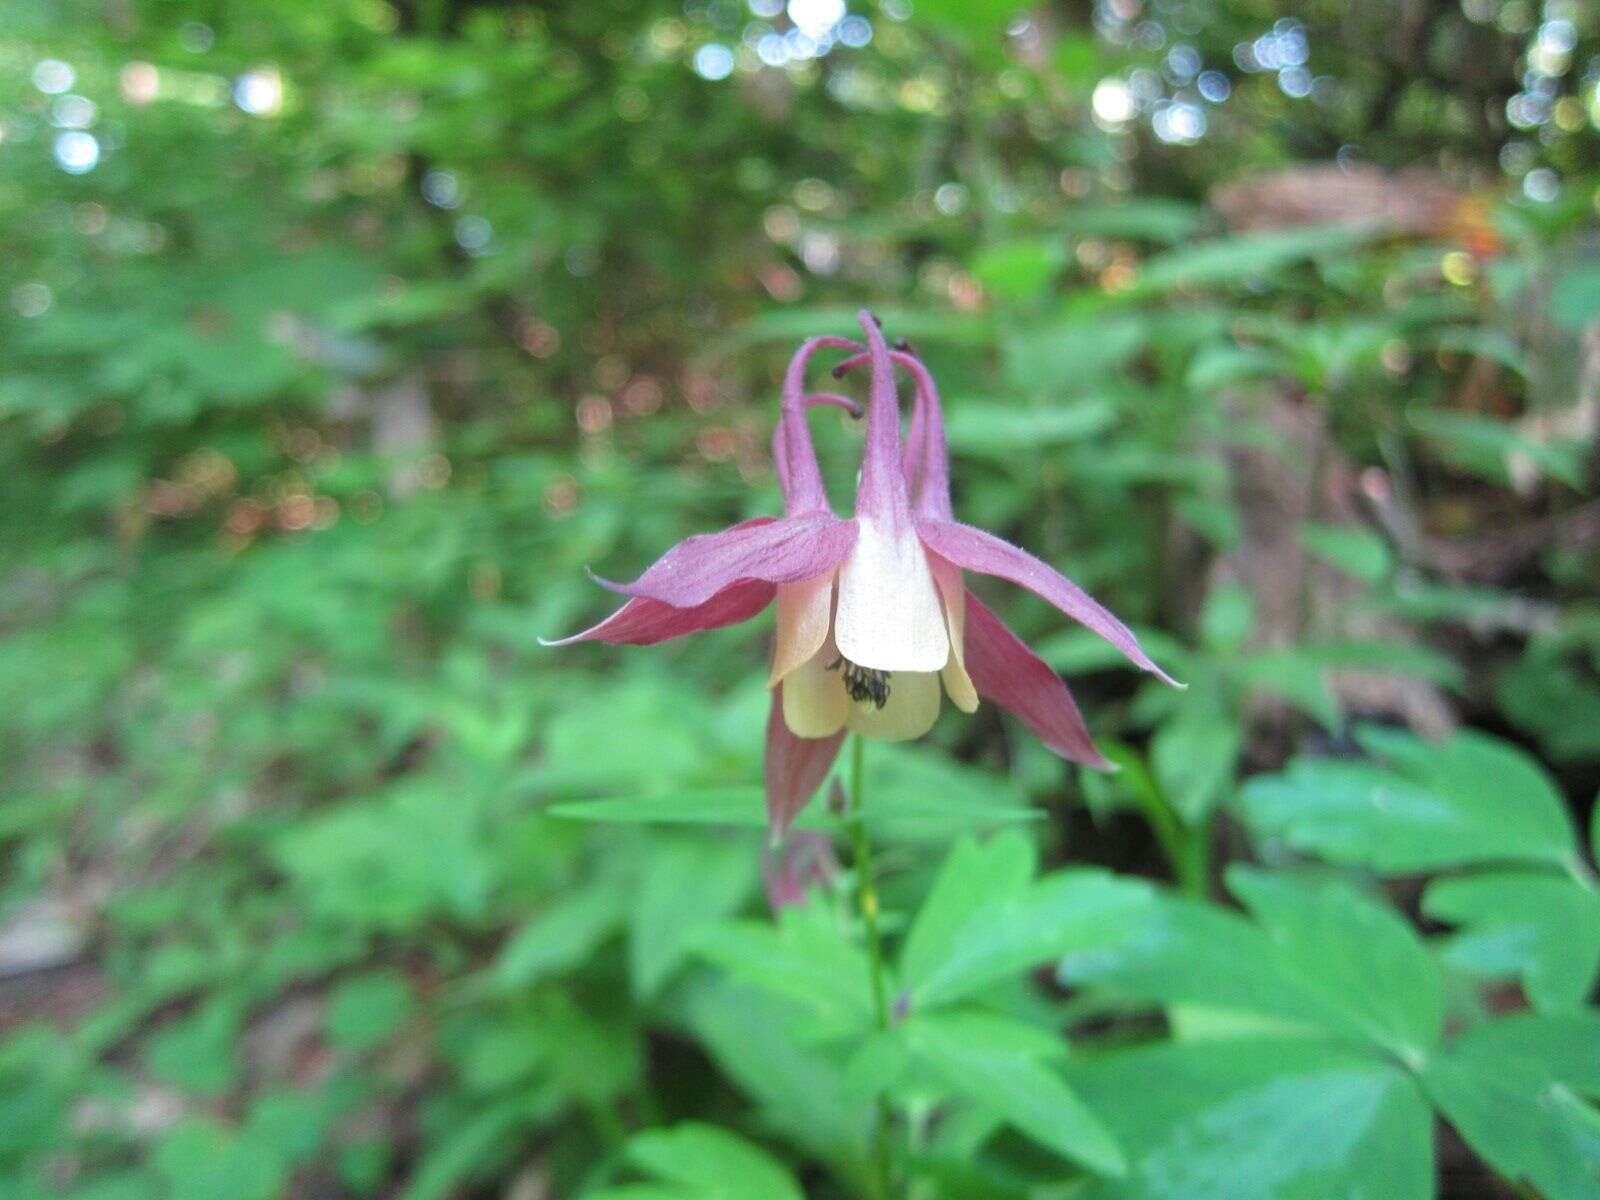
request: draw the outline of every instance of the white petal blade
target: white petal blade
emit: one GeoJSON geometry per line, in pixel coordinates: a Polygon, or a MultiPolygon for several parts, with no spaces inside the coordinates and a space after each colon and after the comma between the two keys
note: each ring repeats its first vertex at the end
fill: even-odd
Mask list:
{"type": "Polygon", "coordinates": [[[939,715],[942,694],[939,675],[935,673],[895,672],[890,675],[888,701],[881,709],[869,702],[850,702],[847,725],[851,731],[873,739],[892,741],[910,740],[920,737],[929,731],[939,715]]]}
{"type": "Polygon", "coordinates": [[[950,649],[946,625],[925,553],[914,531],[908,526],[897,533],[882,529],[868,519],[858,518],[858,539],[841,569],[835,634],[841,654],[861,667],[886,671],[937,672],[946,664],[950,649]]]}

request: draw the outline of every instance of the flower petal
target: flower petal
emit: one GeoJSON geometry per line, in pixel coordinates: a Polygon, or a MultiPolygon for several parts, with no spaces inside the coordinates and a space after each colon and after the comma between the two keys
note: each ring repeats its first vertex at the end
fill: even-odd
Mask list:
{"type": "Polygon", "coordinates": [[[942,691],[938,673],[892,672],[888,681],[890,694],[882,709],[867,701],[849,703],[847,727],[850,731],[878,740],[895,741],[911,740],[922,736],[930,730],[939,715],[942,691]]]}
{"type": "Polygon", "coordinates": [[[925,551],[910,524],[886,527],[864,516],[858,517],[859,535],[841,570],[835,632],[841,654],[858,665],[879,670],[938,672],[950,658],[950,642],[925,551]]]}
{"type": "Polygon", "coordinates": [[[818,739],[797,738],[788,728],[783,717],[783,684],[774,690],[767,728],[763,768],[769,829],[772,841],[782,838],[826,777],[837,755],[843,739],[842,730],[829,737],[818,739]]]}
{"type": "Polygon", "coordinates": [[[778,519],[761,517],[716,533],[692,536],[673,547],[632,584],[618,584],[596,578],[604,586],[625,595],[658,600],[682,609],[699,605],[726,588],[747,578],[780,584],[808,579],[831,572],[847,556],[856,538],[855,523],[822,511],[778,519]]]}
{"type": "Polygon", "coordinates": [[[804,377],[809,360],[819,349],[834,348],[857,350],[860,345],[848,339],[832,336],[810,338],[800,346],[792,357],[785,374],[781,397],[782,413],[774,436],[774,457],[787,514],[830,511],[805,414],[804,377]]]}
{"type": "Polygon", "coordinates": [[[726,589],[702,604],[687,608],[677,608],[654,599],[631,599],[607,619],[586,630],[559,640],[539,640],[545,646],[560,646],[587,641],[598,641],[611,644],[650,645],[688,634],[735,624],[755,616],[770,603],[776,590],[774,585],[758,580],[748,580],[726,589]]]}
{"type": "Polygon", "coordinates": [[[956,522],[922,519],[917,522],[917,532],[929,549],[962,568],[1007,579],[1034,592],[1109,642],[1138,666],[1174,686],[1180,686],[1147,656],[1130,630],[1111,613],[1071,581],[1029,553],[985,531],[956,522]]]}
{"type": "Polygon", "coordinates": [[[777,585],[777,624],[774,654],[768,686],[778,682],[803,663],[819,654],[828,635],[832,616],[832,592],[835,575],[831,572],[814,579],[777,585]]]}
{"type": "MultiPolygon", "coordinates": [[[[931,375],[921,360],[902,343],[902,348],[890,350],[890,359],[913,376],[916,387],[912,415],[908,423],[902,457],[902,473],[915,499],[914,508],[918,515],[943,520],[952,520],[949,480],[948,450],[939,395],[931,375]]],[[[832,371],[837,378],[872,359],[869,353],[856,355],[837,364],[832,371]]]]}
{"type": "Polygon", "coordinates": [[[943,605],[950,642],[950,657],[940,673],[947,693],[959,709],[969,714],[977,710],[979,698],[965,666],[964,655],[965,631],[965,588],[960,569],[931,552],[928,557],[931,571],[943,605]]]}
{"type": "Polygon", "coordinates": [[[966,598],[967,613],[966,644],[968,667],[979,694],[1016,715],[1047,747],[1068,760],[1107,770],[1111,766],[1093,743],[1080,712],[1063,680],[969,591],[966,598]]]}
{"type": "Polygon", "coordinates": [[[893,367],[889,351],[874,317],[865,309],[857,315],[866,334],[871,366],[871,379],[863,458],[857,489],[856,512],[858,518],[874,521],[883,528],[895,531],[910,525],[910,505],[908,487],[901,460],[900,439],[900,414],[893,367]]]}
{"type": "Polygon", "coordinates": [[[801,663],[785,677],[781,685],[783,696],[782,710],[787,729],[797,737],[814,739],[832,736],[845,726],[850,706],[841,671],[828,669],[839,655],[830,638],[819,653],[801,663]]]}

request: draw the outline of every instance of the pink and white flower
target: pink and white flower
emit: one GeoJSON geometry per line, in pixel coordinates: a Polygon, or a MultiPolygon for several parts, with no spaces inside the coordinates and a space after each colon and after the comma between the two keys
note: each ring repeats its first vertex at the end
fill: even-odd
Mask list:
{"type": "Polygon", "coordinates": [[[1106,768],[1063,681],[966,589],[963,571],[999,576],[1030,589],[1117,647],[1131,662],[1170,683],[1123,624],[1081,589],[1030,554],[986,532],[953,520],[947,450],[938,392],[924,365],[906,349],[891,351],[871,314],[860,314],[867,350],[845,338],[817,337],[800,346],[787,371],[773,454],[786,508],[782,518],[760,518],[679,543],[632,584],[601,583],[631,598],[606,621],[554,645],[586,640],[642,645],[743,621],[777,600],[777,633],[769,680],[774,693],[765,749],[768,816],[775,836],[784,832],[829,772],[845,732],[893,741],[920,737],[932,727],[945,696],[967,713],[984,698],[1016,714],[1051,750],[1072,761],[1106,768]],[[828,503],[804,414],[811,404],[853,405],[840,395],[804,393],[804,368],[823,347],[855,351],[834,373],[866,363],[872,368],[865,448],[853,519],[840,519],[828,503]],[[897,363],[915,380],[915,404],[903,448],[894,372],[897,363]]]}

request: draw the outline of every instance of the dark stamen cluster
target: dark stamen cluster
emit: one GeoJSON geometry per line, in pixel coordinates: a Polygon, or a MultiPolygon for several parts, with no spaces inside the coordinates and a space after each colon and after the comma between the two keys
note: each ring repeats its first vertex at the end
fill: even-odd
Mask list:
{"type": "Polygon", "coordinates": [[[876,708],[881,709],[887,704],[891,693],[890,672],[864,668],[839,656],[828,666],[828,670],[842,670],[842,677],[850,698],[857,703],[870,701],[876,708]]]}

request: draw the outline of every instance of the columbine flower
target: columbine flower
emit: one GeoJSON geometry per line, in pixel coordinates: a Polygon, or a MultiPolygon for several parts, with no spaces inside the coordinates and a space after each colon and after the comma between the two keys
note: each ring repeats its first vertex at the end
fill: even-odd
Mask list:
{"type": "Polygon", "coordinates": [[[1172,683],[1143,652],[1132,632],[1087,594],[1038,559],[987,532],[954,522],[950,501],[947,451],[938,394],[922,362],[906,350],[890,351],[873,317],[860,314],[868,349],[842,338],[812,338],[797,351],[786,375],[773,455],[786,506],[783,519],[758,518],[717,534],[695,536],[673,548],[632,585],[604,584],[633,598],[610,618],[564,642],[586,640],[646,644],[747,619],[776,598],[778,613],[765,767],[769,822],[782,834],[828,773],[846,730],[893,741],[920,737],[934,724],[945,693],[962,711],[974,712],[981,696],[1016,714],[1048,747],[1069,760],[1105,768],[1064,682],[965,588],[962,569],[1000,576],[1032,590],[1116,646],[1135,664],[1172,683]],[[869,362],[872,371],[865,446],[854,520],[840,520],[828,505],[804,413],[810,403],[851,404],[840,396],[804,394],[804,369],[811,355],[824,346],[857,351],[835,373],[869,362]],[[913,375],[917,396],[903,453],[893,371],[896,361],[913,375]]]}

